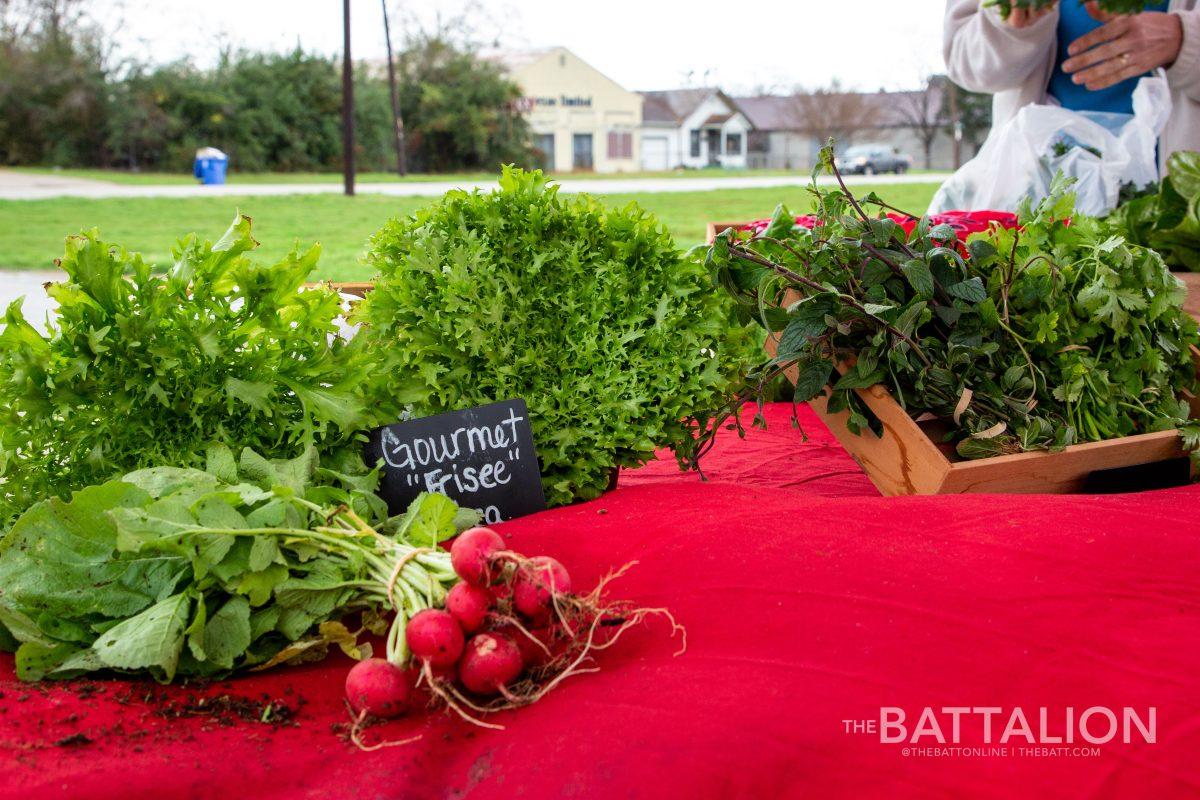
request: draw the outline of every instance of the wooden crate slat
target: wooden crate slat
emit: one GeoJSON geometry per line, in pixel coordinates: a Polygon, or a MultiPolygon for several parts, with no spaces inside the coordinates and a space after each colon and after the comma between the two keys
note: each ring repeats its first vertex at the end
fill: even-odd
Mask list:
{"type": "Polygon", "coordinates": [[[1090,473],[1115,468],[1137,466],[1183,457],[1178,430],[1169,430],[1075,445],[1058,452],[1032,452],[955,462],[938,494],[977,492],[1002,493],[1068,493],[1080,490],[1090,473]]]}

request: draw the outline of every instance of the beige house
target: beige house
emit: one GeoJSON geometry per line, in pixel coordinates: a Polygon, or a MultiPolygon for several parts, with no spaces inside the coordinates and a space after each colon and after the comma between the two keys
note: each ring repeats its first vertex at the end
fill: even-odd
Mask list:
{"type": "Polygon", "coordinates": [[[533,146],[539,154],[542,167],[548,171],[626,172],[639,170],[641,155],[640,129],[642,124],[643,97],[637,93],[628,91],[562,47],[524,51],[485,51],[479,56],[501,66],[522,89],[521,108],[533,132],[533,146]]]}

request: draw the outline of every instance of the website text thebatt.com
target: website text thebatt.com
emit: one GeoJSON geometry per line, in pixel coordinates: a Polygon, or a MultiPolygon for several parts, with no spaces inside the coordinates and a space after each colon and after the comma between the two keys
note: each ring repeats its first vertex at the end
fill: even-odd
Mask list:
{"type": "Polygon", "coordinates": [[[910,715],[902,707],[880,707],[878,718],[841,720],[843,731],[848,734],[877,737],[880,744],[901,746],[902,755],[913,757],[1092,757],[1100,755],[1100,745],[1141,743],[1155,744],[1157,732],[1157,709],[1124,707],[1117,709],[1104,706],[1050,708],[1042,706],[1027,710],[1021,707],[963,706],[924,707],[917,715],[910,715]]]}

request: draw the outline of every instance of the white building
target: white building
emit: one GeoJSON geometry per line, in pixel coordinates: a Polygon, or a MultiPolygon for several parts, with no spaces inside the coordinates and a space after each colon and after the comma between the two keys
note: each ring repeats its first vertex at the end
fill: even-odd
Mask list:
{"type": "Polygon", "coordinates": [[[643,99],[638,93],[628,91],[561,46],[536,50],[483,52],[480,57],[500,65],[523,91],[520,106],[533,132],[532,145],[539,156],[540,166],[547,171],[630,172],[639,169],[643,99]]]}
{"type": "Polygon", "coordinates": [[[641,167],[645,170],[659,170],[712,167],[743,168],[747,166],[747,139],[752,126],[733,101],[717,88],[696,88],[665,91],[642,92],[645,102],[642,117],[641,167]]]}

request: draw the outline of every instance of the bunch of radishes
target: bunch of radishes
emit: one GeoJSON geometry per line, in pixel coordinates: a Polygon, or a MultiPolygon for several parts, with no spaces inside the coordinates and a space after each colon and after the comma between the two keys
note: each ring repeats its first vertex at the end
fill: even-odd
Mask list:
{"type": "Polygon", "coordinates": [[[448,591],[444,609],[424,609],[409,620],[404,632],[412,662],[409,666],[374,657],[354,665],[346,679],[347,699],[359,722],[368,717],[391,718],[407,711],[414,688],[424,684],[435,700],[476,724],[495,727],[479,720],[476,715],[532,703],[568,676],[579,671],[592,651],[609,646],[622,632],[651,614],[666,614],[665,610],[635,608],[626,603],[604,603],[600,594],[607,580],[587,595],[571,594],[571,578],[562,563],[545,556],[528,558],[507,549],[501,536],[489,528],[473,528],[459,535],[450,547],[451,565],[461,580],[448,591]]]}

